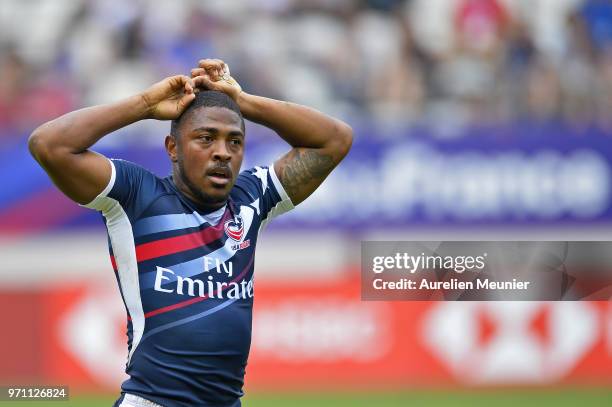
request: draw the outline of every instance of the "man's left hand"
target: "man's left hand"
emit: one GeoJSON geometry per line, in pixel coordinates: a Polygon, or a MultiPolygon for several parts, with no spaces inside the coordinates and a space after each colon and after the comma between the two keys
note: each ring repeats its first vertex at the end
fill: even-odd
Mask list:
{"type": "Polygon", "coordinates": [[[221,91],[231,97],[234,101],[238,102],[238,98],[242,90],[241,86],[238,83],[229,73],[229,67],[222,60],[214,59],[204,59],[199,61],[199,67],[191,70],[191,74],[195,86],[203,89],[221,91]]]}

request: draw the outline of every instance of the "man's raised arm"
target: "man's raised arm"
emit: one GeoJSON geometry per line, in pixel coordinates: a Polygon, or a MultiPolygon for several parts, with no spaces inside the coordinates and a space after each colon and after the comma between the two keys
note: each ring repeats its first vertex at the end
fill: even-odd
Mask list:
{"type": "Polygon", "coordinates": [[[274,167],[279,179],[293,203],[297,205],[311,195],[346,155],[352,144],[352,129],[348,124],[305,106],[248,94],[242,91],[239,85],[230,77],[224,76],[222,60],[201,60],[198,68],[191,70],[195,85],[224,92],[236,100],[244,117],[252,121],[263,125],[275,131],[294,148],[274,163],[274,167]]]}
{"type": "Polygon", "coordinates": [[[107,159],[101,155],[88,149],[107,134],[140,120],[150,118],[161,120],[168,120],[177,118],[194,98],[193,83],[189,77],[180,75],[167,78],[155,84],[141,94],[133,96],[119,102],[86,108],[69,113],[42,125],[33,132],[28,141],[30,152],[48,174],[58,188],[71,199],[82,204],[90,203],[107,185],[111,176],[111,166],[107,159]]]}
{"type": "Polygon", "coordinates": [[[272,129],[293,147],[290,151],[275,162],[275,170],[282,184],[293,203],[297,205],[311,195],[347,154],[352,144],[352,130],[347,124],[308,107],[247,94],[243,92],[238,100],[239,105],[244,116],[248,119],[272,129]]]}

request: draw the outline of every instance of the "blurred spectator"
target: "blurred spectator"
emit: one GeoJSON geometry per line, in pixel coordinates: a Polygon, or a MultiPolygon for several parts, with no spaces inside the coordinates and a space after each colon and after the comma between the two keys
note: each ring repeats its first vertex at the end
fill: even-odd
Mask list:
{"type": "Polygon", "coordinates": [[[70,2],[5,0],[0,13],[0,132],[5,135],[26,133],[42,121],[78,106],[108,101],[138,91],[166,74],[185,73],[202,57],[224,57],[247,91],[307,103],[353,120],[364,119],[404,126],[422,122],[450,127],[513,120],[561,120],[580,127],[598,126],[612,132],[612,1],[606,0],[282,0],[219,2],[143,0],[128,2],[117,0],[75,0],[70,2]],[[27,15],[29,24],[18,24],[27,15]]]}
{"type": "Polygon", "coordinates": [[[33,123],[41,123],[73,109],[75,97],[70,87],[65,87],[53,69],[46,71],[29,66],[14,50],[7,50],[0,55],[0,136],[5,137],[12,135],[23,136],[30,131],[33,123]]]}
{"type": "Polygon", "coordinates": [[[477,51],[484,53],[490,52],[497,48],[501,45],[501,41],[505,38],[505,32],[509,24],[509,18],[508,11],[498,0],[462,0],[459,4],[455,17],[455,23],[459,41],[462,47],[477,51]]]}
{"type": "Polygon", "coordinates": [[[612,44],[612,3],[608,0],[586,0],[579,11],[583,19],[592,43],[597,52],[606,51],[612,44]]]}
{"type": "Polygon", "coordinates": [[[525,93],[525,114],[530,117],[538,121],[545,121],[557,119],[560,113],[561,88],[557,71],[552,63],[544,57],[541,57],[536,59],[530,67],[528,72],[525,93]]]}
{"type": "Polygon", "coordinates": [[[14,50],[10,49],[3,52],[0,58],[0,126],[3,130],[3,132],[16,131],[18,126],[20,111],[23,106],[18,106],[25,82],[28,76],[26,65],[22,59],[16,54],[14,50]]]}

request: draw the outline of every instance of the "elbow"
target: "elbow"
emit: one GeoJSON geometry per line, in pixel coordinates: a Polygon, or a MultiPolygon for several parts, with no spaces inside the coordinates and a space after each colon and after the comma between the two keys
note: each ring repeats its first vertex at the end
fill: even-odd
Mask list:
{"type": "Polygon", "coordinates": [[[28,147],[31,154],[39,163],[43,163],[48,161],[51,155],[48,141],[46,135],[41,131],[39,126],[29,137],[28,140],[28,147]]]}
{"type": "Polygon", "coordinates": [[[341,159],[345,157],[351,149],[353,141],[353,131],[351,127],[346,123],[339,120],[337,126],[336,124],[337,132],[335,139],[336,143],[336,149],[341,158],[341,159]]]}

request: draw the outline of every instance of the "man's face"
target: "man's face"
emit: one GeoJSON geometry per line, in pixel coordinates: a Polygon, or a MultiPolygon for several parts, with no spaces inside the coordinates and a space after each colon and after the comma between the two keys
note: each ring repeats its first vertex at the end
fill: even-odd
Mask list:
{"type": "Polygon", "coordinates": [[[244,133],[240,116],[232,110],[221,107],[203,107],[189,113],[188,117],[184,118],[178,129],[179,135],[175,138],[169,135],[166,141],[166,147],[173,163],[173,168],[176,186],[190,198],[205,207],[216,208],[222,206],[226,201],[239,173],[244,153],[244,133]]]}

